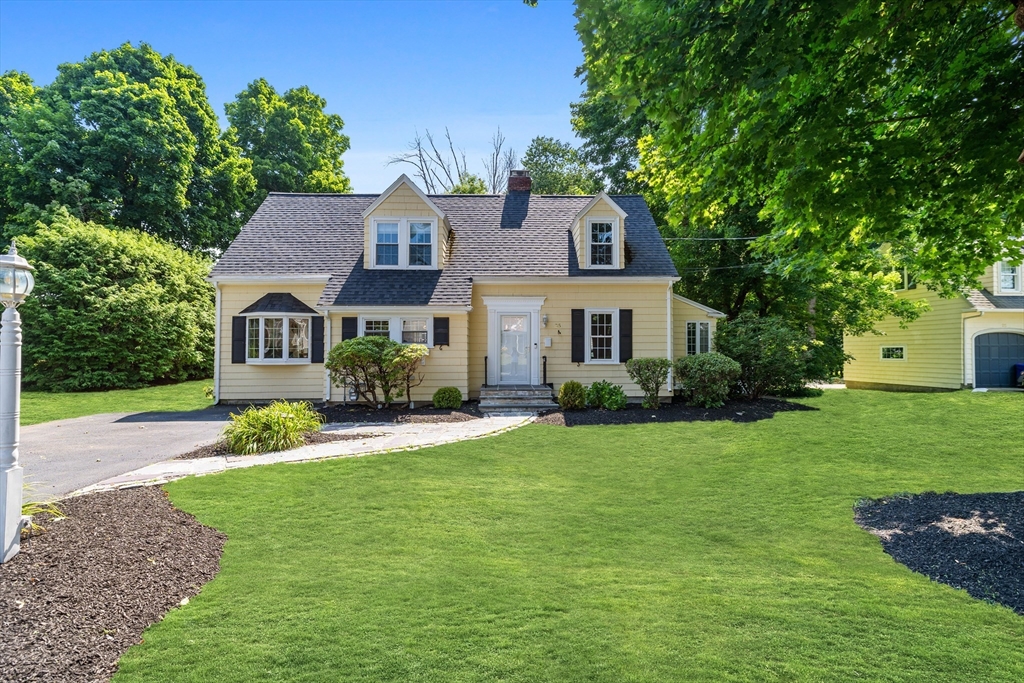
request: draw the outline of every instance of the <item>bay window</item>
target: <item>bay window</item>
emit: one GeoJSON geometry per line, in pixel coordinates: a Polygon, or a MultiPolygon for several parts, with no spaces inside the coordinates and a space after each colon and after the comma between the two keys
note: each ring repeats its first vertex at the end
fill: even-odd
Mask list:
{"type": "Polygon", "coordinates": [[[298,363],[309,362],[311,318],[302,316],[273,316],[259,317],[249,316],[247,320],[246,333],[246,354],[247,362],[260,363],[298,363]]]}

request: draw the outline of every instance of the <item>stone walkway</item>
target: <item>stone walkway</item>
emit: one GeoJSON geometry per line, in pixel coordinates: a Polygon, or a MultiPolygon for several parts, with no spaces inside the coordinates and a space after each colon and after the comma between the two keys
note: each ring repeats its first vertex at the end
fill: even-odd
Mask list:
{"type": "Polygon", "coordinates": [[[260,465],[301,462],[360,456],[397,451],[404,451],[490,436],[514,429],[532,421],[532,416],[491,416],[463,422],[400,424],[329,424],[324,427],[324,431],[355,434],[368,433],[368,438],[305,446],[287,451],[248,456],[224,456],[190,459],[169,459],[128,472],[80,489],[70,494],[72,496],[107,490],[147,485],[156,485],[193,475],[198,476],[260,465]]]}

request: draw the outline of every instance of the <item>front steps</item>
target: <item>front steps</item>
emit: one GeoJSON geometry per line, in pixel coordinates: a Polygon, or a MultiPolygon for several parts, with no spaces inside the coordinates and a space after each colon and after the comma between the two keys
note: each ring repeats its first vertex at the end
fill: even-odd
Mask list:
{"type": "Polygon", "coordinates": [[[501,386],[482,386],[480,393],[479,408],[481,412],[496,414],[522,413],[535,414],[543,411],[557,409],[557,404],[553,401],[551,388],[545,385],[499,385],[501,386]]]}

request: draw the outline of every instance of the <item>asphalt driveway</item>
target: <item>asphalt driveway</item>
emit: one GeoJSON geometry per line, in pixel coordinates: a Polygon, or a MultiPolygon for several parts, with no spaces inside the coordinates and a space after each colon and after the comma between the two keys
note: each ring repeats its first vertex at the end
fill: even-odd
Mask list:
{"type": "Polygon", "coordinates": [[[148,412],[129,414],[102,414],[21,427],[20,460],[29,489],[25,494],[26,500],[43,500],[69,493],[84,487],[175,456],[216,441],[231,412],[230,407],[213,407],[202,410],[186,412],[148,412]]]}

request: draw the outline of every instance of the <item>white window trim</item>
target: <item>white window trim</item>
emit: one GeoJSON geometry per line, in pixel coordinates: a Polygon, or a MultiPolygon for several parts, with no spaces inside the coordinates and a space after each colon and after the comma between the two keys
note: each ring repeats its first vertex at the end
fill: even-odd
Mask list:
{"type": "Polygon", "coordinates": [[[246,316],[246,364],[273,365],[294,365],[311,364],[312,348],[312,316],[306,315],[271,314],[263,314],[246,316]],[[304,319],[308,321],[307,329],[308,335],[308,352],[306,358],[288,358],[290,330],[288,321],[292,319],[304,319]],[[282,359],[272,359],[264,358],[265,348],[264,344],[265,338],[265,332],[264,328],[266,319],[283,319],[282,359]],[[250,319],[259,319],[260,323],[259,332],[259,358],[248,357],[249,347],[249,323],[250,319]]]}
{"type": "Polygon", "coordinates": [[[907,353],[907,348],[905,345],[893,344],[891,345],[880,345],[879,358],[882,362],[906,362],[908,354],[907,353]],[[886,348],[898,348],[902,349],[902,358],[885,358],[883,351],[886,348]]]}
{"type": "Polygon", "coordinates": [[[697,331],[697,342],[695,355],[700,355],[700,326],[702,323],[707,325],[707,331],[708,351],[702,353],[710,353],[713,349],[713,338],[714,328],[708,320],[686,320],[684,328],[684,355],[689,355],[688,338],[688,329],[690,324],[695,324],[697,331]]]}
{"type": "Polygon", "coordinates": [[[1019,294],[1024,292],[1024,283],[1022,283],[1022,271],[1024,271],[1024,266],[1016,266],[1016,288],[1012,289],[1006,289],[1002,287],[1002,274],[1003,268],[1013,267],[1008,265],[1004,262],[997,263],[995,283],[996,294],[1019,294]]]}
{"type": "Polygon", "coordinates": [[[370,265],[371,269],[394,269],[433,270],[437,269],[439,244],[438,243],[438,219],[434,217],[388,217],[380,216],[371,219],[371,254],[370,265]],[[410,231],[409,224],[413,222],[422,223],[431,223],[431,264],[426,266],[409,266],[410,231]],[[398,248],[399,254],[398,265],[377,265],[377,227],[379,223],[397,223],[399,230],[398,248]]]}
{"type": "Polygon", "coordinates": [[[619,343],[620,330],[619,325],[619,308],[593,308],[591,309],[585,309],[585,364],[604,365],[615,365],[620,364],[619,343]],[[603,359],[591,359],[591,353],[592,348],[591,317],[592,314],[601,314],[609,312],[612,316],[612,358],[607,360],[603,359]]]}
{"type": "Polygon", "coordinates": [[[619,269],[619,259],[620,221],[617,216],[609,216],[605,217],[593,216],[587,216],[585,223],[585,233],[584,237],[586,247],[585,252],[586,263],[585,268],[590,269],[619,269]],[[591,231],[591,225],[594,223],[612,223],[612,265],[592,265],[591,248],[592,250],[591,231]]]}
{"type": "Polygon", "coordinates": [[[433,314],[405,314],[401,315],[385,314],[376,315],[370,314],[366,314],[358,316],[358,336],[365,336],[365,324],[367,320],[389,320],[389,336],[391,340],[401,344],[402,343],[402,321],[415,319],[420,320],[426,320],[427,332],[427,342],[426,347],[433,348],[433,314]]]}

